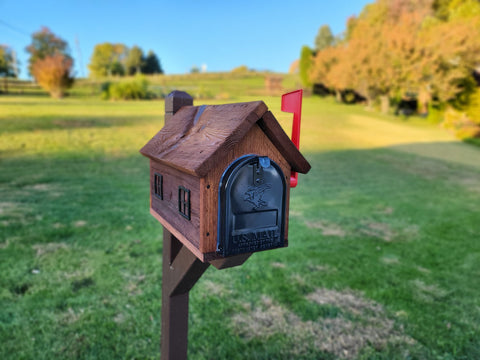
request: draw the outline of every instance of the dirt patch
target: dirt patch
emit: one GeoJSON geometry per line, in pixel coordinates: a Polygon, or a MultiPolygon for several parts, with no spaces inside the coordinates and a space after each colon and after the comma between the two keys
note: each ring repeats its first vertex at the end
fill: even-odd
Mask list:
{"type": "Polygon", "coordinates": [[[290,280],[302,286],[306,285],[306,282],[304,278],[301,274],[295,273],[290,276],[290,280]]]}
{"type": "Polygon", "coordinates": [[[390,215],[393,214],[394,210],[392,207],[387,207],[381,210],[380,211],[381,215],[382,214],[390,215]]]}
{"type": "Polygon", "coordinates": [[[385,256],[381,258],[381,261],[386,264],[391,265],[395,265],[400,263],[399,259],[395,256],[385,256]]]}
{"type": "Polygon", "coordinates": [[[80,319],[84,312],[84,309],[79,309],[76,313],[71,307],[65,312],[61,313],[58,317],[59,322],[65,324],[70,324],[74,323],[80,319]]]}
{"type": "Polygon", "coordinates": [[[332,236],[343,237],[347,234],[346,233],[342,228],[335,224],[329,223],[322,221],[313,222],[307,221],[306,223],[307,227],[315,229],[319,229],[322,231],[322,235],[325,236],[332,236]]]}
{"type": "Polygon", "coordinates": [[[126,273],[123,274],[123,276],[128,282],[126,286],[125,287],[125,291],[129,293],[127,294],[130,296],[135,296],[143,294],[143,290],[141,289],[140,284],[143,283],[147,276],[143,274],[139,275],[134,275],[126,273]]]}
{"type": "Polygon", "coordinates": [[[290,210],[289,213],[289,217],[301,217],[303,216],[303,212],[296,210],[290,210]]]}
{"type": "Polygon", "coordinates": [[[39,183],[41,184],[37,184],[27,187],[29,189],[39,191],[48,191],[52,189],[54,187],[50,184],[45,184],[39,183]]]}
{"type": "Polygon", "coordinates": [[[63,195],[63,191],[59,191],[59,186],[49,183],[37,183],[39,184],[29,185],[24,187],[24,190],[29,191],[34,191],[47,193],[52,197],[58,197],[63,195]]]}
{"type": "Polygon", "coordinates": [[[263,295],[260,306],[250,310],[248,313],[234,315],[232,320],[236,331],[243,337],[249,340],[258,337],[265,337],[267,338],[278,333],[289,333],[293,329],[298,330],[301,326],[303,322],[298,316],[279,305],[274,303],[272,299],[263,295]]]}
{"type": "Polygon", "coordinates": [[[22,204],[11,202],[0,202],[0,216],[7,216],[10,218],[14,218],[22,221],[26,220],[24,218],[27,212],[28,212],[28,208],[27,208],[22,204]]]}
{"type": "Polygon", "coordinates": [[[391,228],[389,224],[383,223],[371,222],[373,223],[367,223],[365,227],[360,230],[361,233],[366,235],[372,237],[378,238],[388,242],[392,241],[397,234],[391,228]]]}
{"type": "Polygon", "coordinates": [[[226,287],[220,283],[211,281],[207,280],[200,283],[205,292],[209,294],[209,295],[213,295],[218,297],[223,296],[229,293],[230,291],[226,289],[226,287]]]}
{"type": "Polygon", "coordinates": [[[115,315],[114,319],[113,319],[115,323],[120,324],[124,322],[125,322],[125,315],[121,313],[119,313],[115,315]]]}
{"type": "Polygon", "coordinates": [[[16,209],[17,208],[17,204],[9,202],[0,202],[0,215],[5,214],[3,213],[11,212],[11,211],[16,209]]]}
{"type": "Polygon", "coordinates": [[[74,226],[77,227],[83,227],[87,225],[87,222],[84,220],[78,220],[74,222],[74,226]]]}
{"type": "Polygon", "coordinates": [[[317,289],[316,291],[306,296],[306,298],[310,301],[320,305],[334,305],[349,313],[356,315],[361,315],[367,311],[376,314],[383,313],[382,307],[370,300],[363,298],[361,295],[348,290],[346,291],[340,291],[325,289],[317,289]]]}
{"type": "Polygon", "coordinates": [[[349,359],[357,357],[361,350],[369,345],[379,350],[389,344],[414,344],[414,340],[402,334],[402,328],[396,329],[394,320],[388,318],[381,306],[352,291],[338,291],[326,289],[318,289],[307,296],[308,300],[320,306],[334,306],[341,309],[341,314],[334,318],[321,318],[314,321],[304,321],[295,314],[284,307],[274,302],[271,298],[264,296],[258,306],[244,313],[235,315],[232,320],[234,331],[241,336],[248,340],[255,338],[268,338],[276,334],[284,335],[289,343],[290,355],[294,357],[305,353],[312,348],[333,354],[336,358],[349,359]]]}
{"type": "Polygon", "coordinates": [[[82,268],[80,269],[70,273],[64,272],[62,272],[62,276],[66,279],[68,280],[73,279],[77,279],[89,277],[93,276],[94,271],[92,269],[86,268],[82,268]]]}
{"type": "Polygon", "coordinates": [[[329,265],[325,264],[326,265],[308,265],[308,270],[312,272],[316,272],[333,273],[337,271],[337,268],[333,267],[329,265]]]}
{"type": "Polygon", "coordinates": [[[453,182],[453,180],[454,180],[463,187],[467,189],[468,191],[480,194],[480,176],[473,176],[469,177],[456,177],[453,179],[449,179],[453,182]]]}
{"type": "Polygon", "coordinates": [[[139,283],[134,282],[130,282],[126,285],[125,289],[129,296],[134,296],[141,295],[143,294],[143,290],[139,287],[139,283]]]}
{"type": "Polygon", "coordinates": [[[411,282],[413,286],[412,287],[414,294],[417,298],[426,302],[433,302],[440,299],[444,298],[448,294],[447,291],[441,288],[436,284],[427,284],[422,280],[416,279],[411,282]]]}
{"type": "Polygon", "coordinates": [[[284,263],[278,262],[274,262],[270,264],[273,268],[277,268],[282,269],[286,268],[286,265],[284,263]]]}
{"type": "Polygon", "coordinates": [[[39,257],[46,254],[53,253],[61,249],[65,250],[69,250],[69,248],[66,244],[62,243],[48,243],[46,244],[36,244],[32,246],[35,251],[36,249],[36,256],[39,257]]]}

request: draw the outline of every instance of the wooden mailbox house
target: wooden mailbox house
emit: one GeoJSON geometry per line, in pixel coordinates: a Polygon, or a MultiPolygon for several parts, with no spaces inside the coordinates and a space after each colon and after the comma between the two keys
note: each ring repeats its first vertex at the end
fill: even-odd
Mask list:
{"type": "Polygon", "coordinates": [[[310,165],[291,141],[273,115],[262,101],[221,105],[183,106],[168,120],[165,125],[139,152],[150,159],[150,212],[161,224],[177,238],[202,262],[235,255],[286,246],[288,237],[288,215],[291,171],[305,173],[309,171],[310,165]]]}

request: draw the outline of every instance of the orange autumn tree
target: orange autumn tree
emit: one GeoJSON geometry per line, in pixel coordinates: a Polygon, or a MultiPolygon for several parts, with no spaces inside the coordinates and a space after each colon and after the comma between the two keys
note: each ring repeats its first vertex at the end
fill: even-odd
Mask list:
{"type": "Polygon", "coordinates": [[[337,100],[341,100],[341,90],[348,88],[349,84],[348,79],[350,75],[348,71],[348,66],[345,64],[347,60],[345,57],[346,53],[344,46],[339,45],[334,47],[328,47],[317,53],[314,59],[313,65],[310,70],[309,76],[314,83],[321,83],[326,87],[332,89],[336,92],[337,100]]]}
{"type": "Polygon", "coordinates": [[[390,96],[394,97],[409,87],[408,75],[415,50],[415,37],[419,30],[423,19],[432,5],[429,1],[400,0],[392,1],[381,0],[373,4],[367,5],[358,18],[351,18],[348,24],[346,40],[335,49],[329,48],[317,53],[311,75],[315,81],[324,81],[330,86],[334,86],[337,92],[343,89],[352,89],[367,99],[367,103],[371,106],[376,99],[381,98],[383,111],[388,110],[390,96]]]}
{"type": "Polygon", "coordinates": [[[480,2],[476,0],[450,0],[441,11],[442,17],[437,16],[433,0],[378,0],[374,3],[366,6],[358,17],[349,19],[344,40],[332,47],[328,47],[316,53],[310,75],[312,82],[321,83],[338,92],[347,89],[352,89],[365,97],[370,105],[380,99],[383,111],[388,110],[389,100],[393,98],[399,99],[406,94],[416,94],[425,109],[428,101],[434,97],[443,102],[449,102],[468,97],[472,81],[472,70],[480,65],[480,2]]]}
{"type": "Polygon", "coordinates": [[[73,85],[73,78],[71,74],[73,64],[72,59],[62,54],[58,53],[57,54],[51,55],[35,61],[32,66],[32,74],[40,85],[43,88],[50,93],[53,98],[61,98],[65,95],[65,91],[73,85]]]}
{"type": "Polygon", "coordinates": [[[459,106],[468,101],[469,94],[473,91],[474,84],[472,70],[480,64],[480,1],[456,1],[457,5],[450,9],[450,13],[447,21],[442,21],[435,19],[427,19],[422,30],[419,35],[417,45],[423,57],[418,59],[418,68],[421,74],[417,79],[417,86],[421,89],[427,89],[430,97],[434,96],[444,103],[457,100],[459,106]]]}
{"type": "Polygon", "coordinates": [[[73,67],[73,59],[69,54],[67,42],[56,35],[48,27],[42,27],[40,30],[32,34],[32,42],[25,50],[30,54],[29,61],[29,71],[39,84],[54,97],[59,98],[64,96],[67,89],[71,87],[73,83],[72,69],[73,67]]]}

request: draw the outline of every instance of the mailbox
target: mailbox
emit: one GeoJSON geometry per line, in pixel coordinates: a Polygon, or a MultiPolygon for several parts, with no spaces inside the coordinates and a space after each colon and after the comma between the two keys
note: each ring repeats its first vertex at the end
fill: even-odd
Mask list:
{"type": "Polygon", "coordinates": [[[253,155],[248,155],[235,160],[227,169],[220,180],[219,193],[217,250],[222,256],[228,256],[276,248],[284,246],[286,187],[285,177],[281,168],[270,158],[253,155]]]}
{"type": "Polygon", "coordinates": [[[206,262],[240,254],[287,246],[288,242],[288,215],[290,188],[290,175],[292,171],[307,173],[311,166],[300,152],[262,101],[242,103],[198,106],[186,105],[174,113],[167,113],[169,119],[164,126],[139,152],[150,159],[150,213],[200,260],[206,262]]]}

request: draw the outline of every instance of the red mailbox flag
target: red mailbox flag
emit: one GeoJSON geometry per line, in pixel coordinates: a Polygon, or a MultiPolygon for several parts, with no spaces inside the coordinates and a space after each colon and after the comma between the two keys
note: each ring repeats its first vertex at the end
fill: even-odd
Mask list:
{"type": "MultiPolygon", "coordinates": [[[[300,89],[283,95],[282,96],[281,110],[284,112],[294,113],[291,139],[295,146],[299,149],[301,114],[302,102],[303,90],[300,89]]],[[[298,182],[298,172],[291,171],[290,185],[291,189],[297,186],[298,182]]]]}

